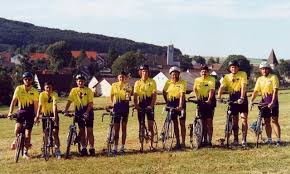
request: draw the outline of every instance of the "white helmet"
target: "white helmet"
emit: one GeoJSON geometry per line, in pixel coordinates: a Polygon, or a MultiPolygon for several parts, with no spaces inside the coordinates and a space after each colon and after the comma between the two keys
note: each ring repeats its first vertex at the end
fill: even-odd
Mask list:
{"type": "Polygon", "coordinates": [[[264,68],[271,68],[270,64],[268,62],[264,61],[265,62],[261,62],[259,66],[259,69],[264,68]]]}
{"type": "Polygon", "coordinates": [[[174,71],[181,73],[180,72],[180,68],[176,66],[174,66],[169,69],[169,74],[170,74],[174,71]]]}

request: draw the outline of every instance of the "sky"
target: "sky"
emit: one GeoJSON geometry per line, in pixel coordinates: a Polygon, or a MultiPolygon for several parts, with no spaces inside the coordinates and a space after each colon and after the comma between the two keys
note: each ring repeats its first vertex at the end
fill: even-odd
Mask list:
{"type": "Polygon", "coordinates": [[[290,59],[290,1],[286,0],[24,0],[0,0],[1,4],[0,9],[0,16],[4,18],[32,23],[38,26],[43,26],[52,28],[67,29],[83,32],[93,33],[122,38],[126,38],[131,40],[164,46],[171,44],[180,49],[183,54],[207,56],[216,56],[225,57],[231,54],[241,54],[250,58],[267,58],[273,48],[278,58],[290,59]]]}

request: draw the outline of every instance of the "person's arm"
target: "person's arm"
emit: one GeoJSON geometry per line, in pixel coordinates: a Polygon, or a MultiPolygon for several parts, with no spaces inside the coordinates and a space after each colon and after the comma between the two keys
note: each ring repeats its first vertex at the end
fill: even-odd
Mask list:
{"type": "Polygon", "coordinates": [[[211,104],[212,99],[215,94],[215,90],[213,89],[212,88],[209,92],[208,99],[206,102],[206,103],[211,104]]]}
{"type": "Polygon", "coordinates": [[[221,99],[221,97],[224,91],[225,87],[222,85],[221,85],[218,91],[218,93],[217,98],[220,99],[221,99]]]}
{"type": "Polygon", "coordinates": [[[10,105],[8,116],[10,116],[13,112],[16,105],[18,99],[17,98],[13,98],[10,105]]]}
{"type": "Polygon", "coordinates": [[[93,110],[93,93],[91,89],[87,88],[88,90],[88,102],[87,109],[85,113],[86,114],[88,115],[91,110],[93,110]]]}
{"type": "Polygon", "coordinates": [[[157,94],[155,91],[152,95],[152,99],[151,102],[150,107],[153,108],[156,102],[157,98],[157,94]]]}
{"type": "Polygon", "coordinates": [[[247,97],[246,94],[248,81],[247,83],[248,79],[247,81],[247,75],[244,71],[244,74],[241,81],[242,85],[241,83],[241,94],[240,99],[244,99],[243,100],[247,97]]]}
{"type": "Polygon", "coordinates": [[[251,98],[251,103],[253,103],[256,98],[258,94],[258,91],[253,91],[251,98]]]}
{"type": "Polygon", "coordinates": [[[69,108],[72,102],[73,101],[68,100],[66,105],[65,108],[64,113],[67,114],[69,108]]]}
{"type": "Polygon", "coordinates": [[[37,113],[36,111],[36,116],[34,120],[34,122],[38,123],[39,121],[40,116],[42,108],[42,104],[40,102],[38,105],[37,113]]]}
{"type": "Polygon", "coordinates": [[[185,108],[182,107],[184,106],[185,96],[185,92],[181,92],[183,93],[180,93],[179,104],[178,108],[176,109],[180,111],[185,108]]]}

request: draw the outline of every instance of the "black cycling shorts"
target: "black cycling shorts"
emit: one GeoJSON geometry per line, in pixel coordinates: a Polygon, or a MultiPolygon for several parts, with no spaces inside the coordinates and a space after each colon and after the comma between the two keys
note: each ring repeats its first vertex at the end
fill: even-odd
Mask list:
{"type": "Polygon", "coordinates": [[[214,115],[215,107],[212,105],[207,104],[203,103],[201,104],[199,104],[199,113],[201,118],[208,119],[206,118],[212,119],[214,115]]]}
{"type": "Polygon", "coordinates": [[[122,119],[122,122],[128,122],[128,113],[115,113],[114,122],[115,123],[120,123],[122,119]]]}
{"type": "Polygon", "coordinates": [[[147,110],[149,111],[142,112],[138,111],[138,121],[140,122],[143,117],[144,120],[146,115],[147,116],[147,120],[155,121],[154,120],[154,107],[151,111],[147,110]]]}
{"type": "MultiPolygon", "coordinates": [[[[59,120],[58,122],[52,121],[52,128],[55,129],[59,128],[59,120]]],[[[43,130],[44,130],[46,126],[47,120],[42,120],[42,126],[43,130]]],[[[49,116],[49,117],[53,117],[53,114],[52,114],[50,115],[49,116]]],[[[42,117],[48,117],[44,115],[43,115],[42,117]]]]}
{"type": "Polygon", "coordinates": [[[244,113],[248,114],[248,101],[247,99],[241,104],[233,104],[231,108],[231,111],[233,115],[238,115],[240,113],[244,113]]]}
{"type": "Polygon", "coordinates": [[[77,116],[76,119],[76,120],[78,124],[79,128],[83,128],[87,127],[89,128],[93,128],[94,122],[94,113],[92,109],[89,113],[89,115],[88,119],[84,119],[83,113],[84,115],[85,111],[86,113],[87,107],[83,107],[82,109],[78,110],[76,110],[75,115],[77,116]]]}
{"type": "Polygon", "coordinates": [[[279,117],[279,105],[274,106],[272,109],[271,109],[267,107],[263,108],[262,108],[260,112],[261,112],[261,116],[264,118],[277,117],[279,117]]]}
{"type": "Polygon", "coordinates": [[[32,130],[34,123],[34,119],[35,115],[33,110],[18,110],[17,112],[18,116],[16,120],[16,124],[17,123],[23,124],[26,120],[26,126],[25,128],[29,130],[32,130]]]}

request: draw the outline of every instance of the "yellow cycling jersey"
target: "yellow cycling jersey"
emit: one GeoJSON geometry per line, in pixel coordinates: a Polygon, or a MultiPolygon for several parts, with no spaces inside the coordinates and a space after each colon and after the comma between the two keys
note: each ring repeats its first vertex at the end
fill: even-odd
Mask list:
{"type": "Polygon", "coordinates": [[[278,89],[279,87],[279,81],[276,75],[272,74],[267,75],[269,76],[262,76],[257,79],[257,81],[255,85],[254,91],[260,92],[264,100],[271,102],[274,89],[278,89]]]}
{"type": "Polygon", "coordinates": [[[130,96],[131,94],[132,89],[131,86],[127,83],[121,84],[121,82],[116,82],[112,84],[111,91],[111,96],[115,97],[114,98],[114,101],[117,102],[125,101],[126,99],[126,95],[128,92],[130,96]]]}
{"type": "Polygon", "coordinates": [[[195,79],[193,88],[195,93],[198,100],[201,100],[209,97],[210,90],[215,90],[215,78],[211,76],[209,76],[205,78],[204,77],[200,77],[195,79]]]}
{"type": "Polygon", "coordinates": [[[71,89],[68,99],[68,100],[73,102],[76,109],[77,110],[79,110],[83,108],[84,107],[86,107],[89,103],[93,102],[93,93],[90,88],[86,87],[80,88],[81,87],[76,87],[71,89]]]}
{"type": "Polygon", "coordinates": [[[157,90],[157,88],[155,80],[154,80],[150,78],[149,78],[145,81],[141,79],[135,82],[134,89],[134,93],[136,93],[139,97],[139,101],[141,101],[147,98],[152,97],[152,94],[156,92],[157,90]]]}
{"type": "Polygon", "coordinates": [[[39,100],[39,104],[42,106],[41,111],[45,116],[49,116],[49,115],[53,114],[53,106],[57,104],[58,96],[59,95],[55,92],[53,92],[49,95],[51,96],[48,96],[47,92],[44,91],[40,93],[39,100]]]}
{"type": "Polygon", "coordinates": [[[238,92],[242,91],[241,90],[242,85],[247,85],[247,75],[246,73],[242,71],[238,71],[236,74],[232,74],[232,73],[225,75],[222,81],[222,86],[226,87],[228,91],[230,94],[238,92]]]}
{"type": "Polygon", "coordinates": [[[38,101],[39,94],[37,90],[33,87],[31,87],[29,91],[26,91],[25,89],[25,85],[20,85],[18,86],[17,86],[14,93],[13,98],[17,98],[18,100],[18,105],[19,109],[25,109],[23,110],[32,109],[34,106],[34,102],[37,101],[38,101]]]}
{"type": "Polygon", "coordinates": [[[179,81],[175,83],[171,80],[167,80],[163,89],[163,92],[164,90],[167,94],[167,97],[168,101],[173,101],[180,98],[181,97],[181,93],[185,93],[186,91],[187,86],[187,82],[181,79],[179,81]]]}

